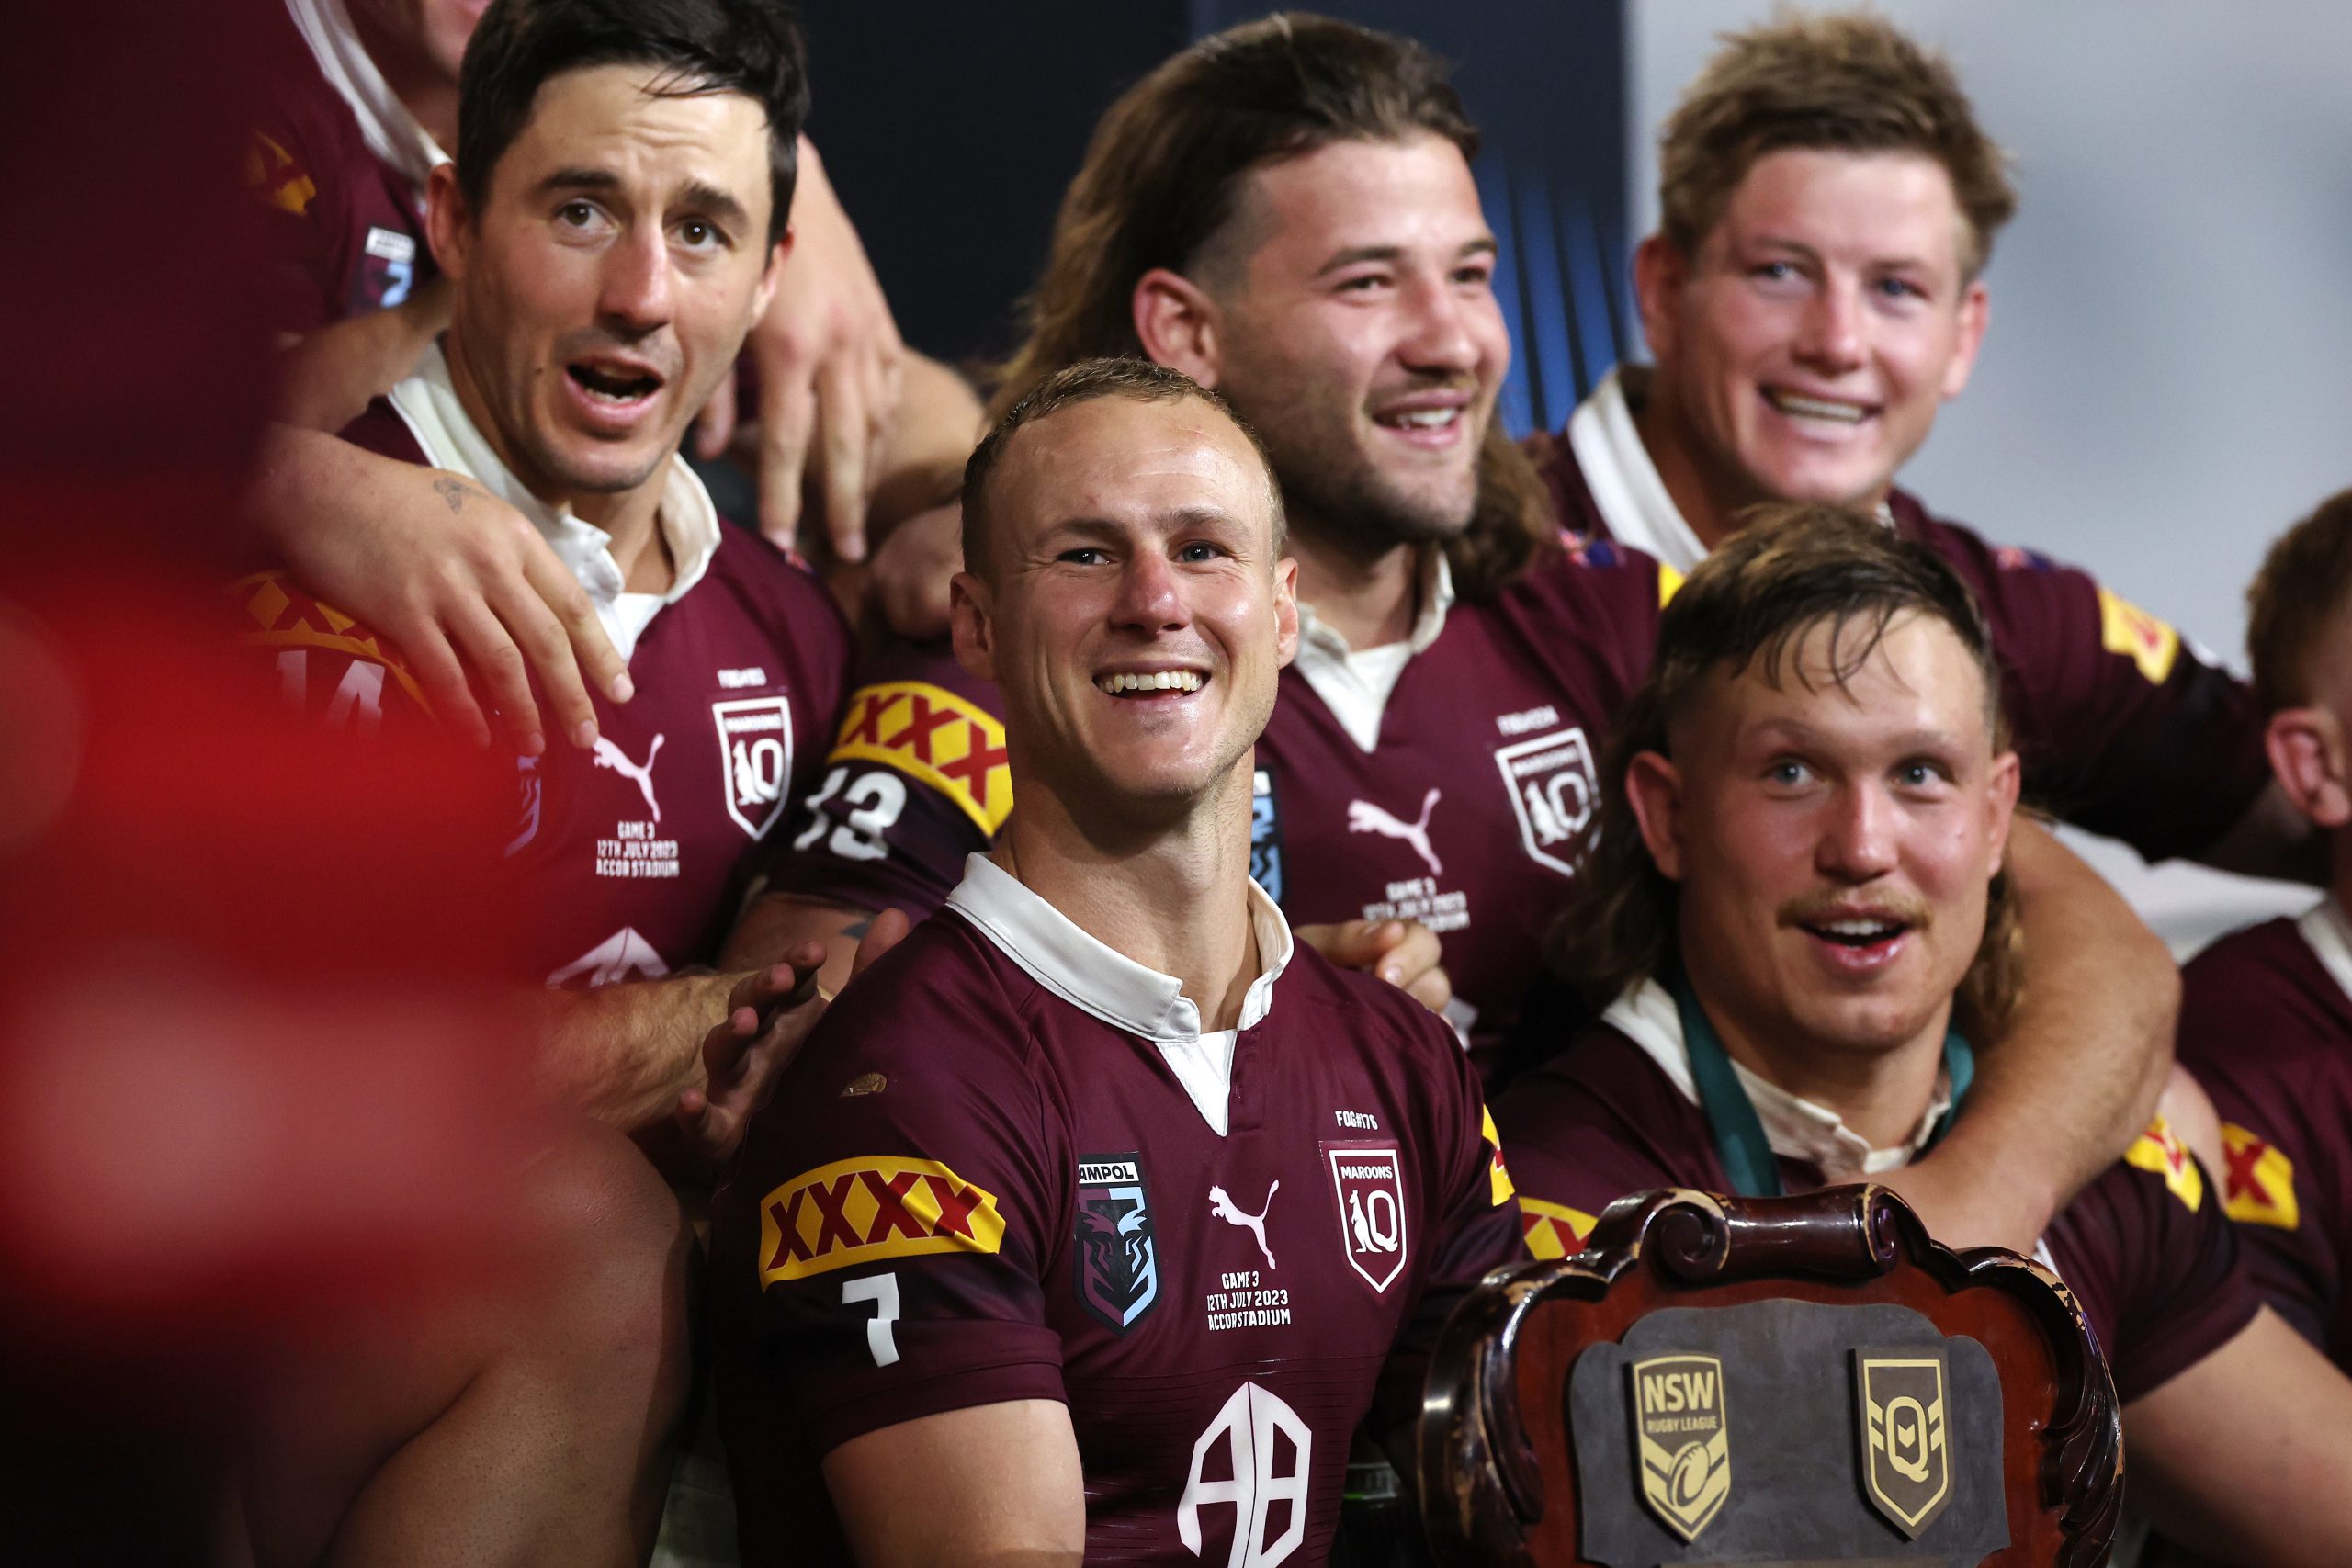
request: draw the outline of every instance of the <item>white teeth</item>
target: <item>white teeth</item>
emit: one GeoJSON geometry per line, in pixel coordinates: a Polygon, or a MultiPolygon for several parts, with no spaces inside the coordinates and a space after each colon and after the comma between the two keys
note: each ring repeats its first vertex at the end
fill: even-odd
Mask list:
{"type": "Polygon", "coordinates": [[[1451,424],[1458,419],[1462,412],[1459,408],[1444,408],[1407,412],[1386,416],[1385,422],[1421,428],[1437,428],[1451,424]]]}
{"type": "Polygon", "coordinates": [[[1142,691],[1163,690],[1189,693],[1198,692],[1204,684],[1204,677],[1195,671],[1168,671],[1154,672],[1117,673],[1097,678],[1098,688],[1111,694],[1142,691]]]}
{"type": "Polygon", "coordinates": [[[1872,919],[1849,919],[1824,923],[1819,929],[1833,934],[1846,937],[1865,938],[1894,931],[1896,928],[1891,924],[1872,919]]]}
{"type": "Polygon", "coordinates": [[[1768,394],[1777,408],[1785,413],[1800,417],[1823,419],[1848,423],[1858,423],[1864,416],[1865,410],[1859,404],[1814,399],[1785,392],[1775,391],[1768,394]]]}

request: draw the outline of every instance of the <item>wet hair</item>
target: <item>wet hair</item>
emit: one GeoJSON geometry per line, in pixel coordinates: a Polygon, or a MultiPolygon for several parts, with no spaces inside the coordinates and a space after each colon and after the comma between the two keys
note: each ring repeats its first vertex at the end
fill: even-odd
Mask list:
{"type": "Polygon", "coordinates": [[[1272,559],[1280,558],[1287,533],[1281,490],[1260,438],[1220,396],[1181,372],[1136,356],[1086,359],[1046,377],[999,418],[967,459],[963,484],[962,545],[966,569],[985,581],[992,581],[993,562],[988,542],[992,511],[988,483],[1014,436],[1023,428],[1069,408],[1109,397],[1143,402],[1170,402],[1190,400],[1207,405],[1234,425],[1248,441],[1264,474],[1272,532],[1272,559]]]}
{"type": "Polygon", "coordinates": [[[561,73],[611,64],[653,66],[661,73],[650,91],[662,97],[738,93],[762,107],[769,125],[772,204],[767,243],[772,245],[786,230],[797,177],[797,146],[809,102],[802,43],[790,8],[775,0],[491,0],[467,48],[461,68],[457,175],[467,205],[481,212],[495,165],[526,127],[542,85],[561,73]]]}
{"type": "Polygon", "coordinates": [[[2352,490],[2335,494],[2274,542],[2248,591],[2247,644],[2256,694],[2267,713],[2299,705],[2312,700],[2314,670],[2325,650],[2326,637],[2352,596],[2352,490]]]}
{"type": "MultiPolygon", "coordinates": [[[[1872,519],[1818,503],[1776,503],[1750,509],[1738,530],[1696,568],[1663,609],[1651,670],[1618,717],[1600,768],[1600,804],[1573,850],[1577,869],[1568,903],[1547,941],[1547,963],[1598,1009],[1635,983],[1663,974],[1676,957],[1679,889],[1650,858],[1625,785],[1629,767],[1643,751],[1670,755],[1670,732],[1693,707],[1710,676],[1756,671],[1776,687],[1792,679],[1812,689],[1812,676],[1797,667],[1796,652],[1815,628],[1829,627],[1829,681],[1842,687],[1861,670],[1898,618],[1916,615],[1941,623],[1956,636],[1983,681],[1985,719],[1996,750],[2006,748],[1997,660],[1984,617],[1964,581],[1933,550],[1872,519]]],[[[2006,873],[1995,879],[1983,941],[1961,995],[1969,1018],[1979,1028],[1994,1029],[2014,1003],[2019,974],[2016,912],[2006,873]]]]}
{"type": "Polygon", "coordinates": [[[1995,236],[2017,209],[2007,154],[1984,132],[1948,59],[1914,42],[1883,17],[1866,11],[1811,15],[1786,9],[1763,26],[1723,36],[1723,45],[1684,92],[1659,138],[1661,231],[1685,255],[1694,254],[1758,159],[1784,149],[1923,153],[1948,174],[1965,224],[1961,258],[1963,279],[1974,279],[1989,260],[1995,236]]]}
{"type": "MultiPolygon", "coordinates": [[[[1024,307],[1027,339],[1003,367],[992,407],[1000,412],[1021,400],[1054,371],[1085,358],[1145,355],[1132,319],[1133,288],[1145,273],[1160,266],[1200,279],[1232,265],[1237,214],[1247,180],[1255,171],[1343,141],[1397,141],[1435,134],[1472,158],[1480,142],[1440,59],[1413,40],[1320,16],[1284,12],[1219,32],[1172,56],[1126,92],[1103,116],[1059,211],[1045,271],[1024,307]]],[[[1446,547],[1457,594],[1473,601],[1491,598],[1558,543],[1549,497],[1529,459],[1494,422],[1480,453],[1478,495],[1470,526],[1446,547]]]]}

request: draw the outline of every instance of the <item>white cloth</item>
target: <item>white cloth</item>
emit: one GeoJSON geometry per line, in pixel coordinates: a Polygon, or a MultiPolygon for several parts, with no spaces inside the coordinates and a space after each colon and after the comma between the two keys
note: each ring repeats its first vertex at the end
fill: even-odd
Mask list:
{"type": "Polygon", "coordinates": [[[1375,751],[1385,704],[1410,659],[1427,649],[1441,634],[1455,597],[1448,563],[1441,547],[1425,546],[1420,563],[1420,609],[1407,640],[1355,651],[1337,631],[1322,622],[1308,604],[1299,604],[1300,635],[1295,665],[1362,751],[1375,751]]]}
{"type": "Polygon", "coordinates": [[[313,54],[323,76],[351,107],[372,153],[410,178],[421,197],[431,168],[450,159],[395,94],[360,42],[343,0],[286,0],[289,16],[313,54]]]}
{"type": "Polygon", "coordinates": [[[2297,919],[2298,931],[2325,970],[2346,995],[2352,997],[2352,923],[2342,905],[2331,895],[2297,919]]]}
{"type": "MultiPolygon", "coordinates": [[[[1084,931],[1046,899],[980,852],[967,856],[965,877],[945,902],[1048,991],[1120,1031],[1141,1037],[1158,1048],[1210,1127],[1221,1137],[1227,1134],[1230,1074],[1238,1030],[1203,1032],[1198,1007],[1182,993],[1182,981],[1134,961],[1084,931]]],[[[1238,1029],[1255,1027],[1271,1010],[1273,988],[1294,953],[1290,929],[1273,900],[1252,881],[1246,895],[1262,969],[1244,993],[1238,1029]]]]}
{"type": "Polygon", "coordinates": [[[542,502],[512,474],[465,411],[452,383],[441,344],[429,347],[415,374],[394,388],[389,399],[434,466],[466,474],[529,519],[587,592],[606,634],[624,660],[631,657],[639,638],[660,609],[683,598],[705,575],[721,538],[717,511],[702,482],[680,457],[672,457],[658,519],[674,564],[674,578],[664,594],[625,592],[623,572],[610,551],[611,536],[574,515],[568,505],[542,502]]]}

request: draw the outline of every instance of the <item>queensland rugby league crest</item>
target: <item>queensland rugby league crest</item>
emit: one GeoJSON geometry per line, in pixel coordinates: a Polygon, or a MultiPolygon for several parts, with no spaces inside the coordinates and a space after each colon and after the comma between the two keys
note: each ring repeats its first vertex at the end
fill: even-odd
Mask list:
{"type": "Polygon", "coordinates": [[[1397,1147],[1357,1143],[1322,1144],[1337,1201],[1342,1247],[1350,1267],[1378,1292],[1385,1292],[1402,1272],[1409,1255],[1408,1227],[1400,1155],[1397,1147]]]}
{"type": "Polygon", "coordinates": [[[778,694],[713,703],[711,710],[720,750],[723,785],[729,816],[752,839],[761,838],[782,812],[791,772],[793,739],[789,697],[778,694]]]}
{"type": "Polygon", "coordinates": [[[1951,1498],[1951,1474],[1944,1354],[1908,1348],[1897,1352],[1855,1350],[1855,1395],[1864,1463],[1864,1489],[1872,1506],[1907,1538],[1916,1539],[1951,1498]]]}
{"type": "Polygon", "coordinates": [[[1688,1543],[1713,1522],[1727,1499],[1731,1483],[1728,1420],[1722,1362],[1710,1355],[1681,1354],[1649,1358],[1629,1365],[1636,1470],[1645,1504],[1671,1530],[1688,1543]]]}
{"type": "Polygon", "coordinates": [[[1526,852],[1538,863],[1564,875],[1572,875],[1575,841],[1590,819],[1597,796],[1596,773],[1589,745],[1582,728],[1569,728],[1501,747],[1493,756],[1511,801],[1526,852]]]}
{"type": "Polygon", "coordinates": [[[1074,1256],[1077,1294],[1089,1314],[1123,1335],[1151,1309],[1158,1299],[1156,1241],[1138,1153],[1081,1156],[1079,1163],[1074,1256]]]}

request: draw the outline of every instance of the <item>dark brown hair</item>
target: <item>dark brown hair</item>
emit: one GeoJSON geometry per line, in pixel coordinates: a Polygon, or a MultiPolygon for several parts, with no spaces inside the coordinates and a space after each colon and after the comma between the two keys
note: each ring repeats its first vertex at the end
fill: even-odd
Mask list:
{"type": "Polygon", "coordinates": [[[1137,356],[1086,359],[1048,376],[1002,414],[978,444],[967,463],[963,485],[962,545],[966,569],[985,580],[990,580],[988,481],[1013,436],[1024,427],[1068,408],[1113,396],[1148,403],[1193,399],[1214,408],[1246,436],[1264,470],[1271,513],[1272,559],[1280,557],[1287,533],[1281,491],[1258,435],[1220,396],[1181,372],[1137,356]]]}
{"type": "Polygon", "coordinates": [[[2311,514],[2274,542],[2248,591],[2249,617],[2247,641],[2256,694],[2267,713],[2300,705],[2312,700],[2313,666],[2323,651],[2326,634],[2352,593],[2352,490],[2328,498],[2311,514]]]}
{"type": "MultiPolygon", "coordinates": [[[[1900,615],[1930,616],[1953,630],[1983,677],[1987,720],[1996,750],[2007,745],[1999,707],[1999,671],[1987,625],[1966,584],[1934,551],[1871,519],[1817,503],[1776,503],[1750,509],[1740,528],[1696,568],[1663,610],[1651,670],[1617,720],[1600,768],[1600,807],[1579,841],[1570,900],[1548,939],[1548,963],[1595,1007],[1606,1006],[1637,980],[1660,975],[1674,956],[1679,919],[1678,886],[1652,862],[1630,803],[1625,776],[1634,759],[1645,751],[1670,754],[1669,735],[1711,674],[1758,669],[1770,683],[1807,679],[1790,656],[1810,631],[1830,627],[1830,679],[1841,686],[1862,667],[1900,615]]],[[[1961,994],[1974,1027],[1995,1029],[2015,1000],[2018,973],[2016,913],[2005,874],[1995,879],[1983,942],[1961,994]]]]}
{"type": "Polygon", "coordinates": [[[1659,139],[1661,231],[1684,255],[1694,255],[1753,164],[1769,152],[1794,148],[1862,152],[1915,152],[1931,158],[1946,169],[1966,224],[1961,259],[1964,280],[1975,278],[1989,259],[1995,236],[2018,207],[2005,153],[1982,130],[1948,59],[1917,45],[1883,17],[1866,11],[1814,15],[1785,11],[1765,25],[1723,37],[1723,46],[1682,94],[1659,139]]]}
{"type": "MultiPolygon", "coordinates": [[[[1260,168],[1343,141],[1395,141],[1433,133],[1475,156],[1479,140],[1438,57],[1408,39],[1312,14],[1282,13],[1215,34],[1172,57],[1126,92],[1105,114],[1061,206],[1041,283],[1024,304],[1027,340],[1003,367],[992,409],[1006,410],[1057,368],[1085,358],[1144,355],[1131,315],[1134,286],[1154,267],[1198,274],[1233,220],[1246,177],[1260,168]]],[[[1481,453],[1476,512],[1466,532],[1447,546],[1456,592],[1468,600],[1491,598],[1558,541],[1548,497],[1529,458],[1492,423],[1481,453]]]]}

